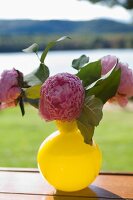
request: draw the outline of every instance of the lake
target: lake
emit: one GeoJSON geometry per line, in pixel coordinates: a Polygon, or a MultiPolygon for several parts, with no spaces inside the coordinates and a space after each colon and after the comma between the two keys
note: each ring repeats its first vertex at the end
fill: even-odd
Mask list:
{"type": "MultiPolygon", "coordinates": [[[[67,72],[74,73],[75,71],[71,66],[72,60],[84,54],[88,56],[89,56],[91,62],[92,61],[96,60],[106,55],[114,55],[118,57],[122,62],[124,62],[128,63],[131,68],[133,69],[133,50],[131,49],[99,49],[97,50],[82,50],[62,51],[50,51],[47,56],[46,59],[46,64],[50,69],[51,76],[52,75],[61,72],[67,72]]],[[[27,54],[23,52],[19,52],[21,53],[1,53],[0,56],[0,73],[5,69],[10,69],[15,68],[19,70],[25,74],[27,74],[39,66],[39,62],[37,57],[34,53],[32,54],[27,54]]]]}

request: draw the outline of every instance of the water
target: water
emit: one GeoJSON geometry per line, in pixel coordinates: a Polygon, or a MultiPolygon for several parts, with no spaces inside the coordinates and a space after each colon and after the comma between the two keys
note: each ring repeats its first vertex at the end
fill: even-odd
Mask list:
{"type": "MultiPolygon", "coordinates": [[[[75,71],[71,66],[72,60],[84,54],[90,57],[90,61],[93,61],[98,59],[106,55],[114,55],[118,57],[122,62],[124,62],[128,63],[131,68],[133,69],[133,50],[131,49],[99,49],[97,50],[84,50],[64,51],[53,51],[49,52],[46,58],[46,64],[50,69],[50,74],[53,75],[60,72],[67,72],[74,73],[75,71]]],[[[1,53],[0,56],[0,73],[5,69],[12,69],[13,67],[19,70],[25,74],[27,74],[39,66],[39,62],[37,57],[34,53],[32,54],[27,54],[22,52],[20,53],[1,53]]]]}

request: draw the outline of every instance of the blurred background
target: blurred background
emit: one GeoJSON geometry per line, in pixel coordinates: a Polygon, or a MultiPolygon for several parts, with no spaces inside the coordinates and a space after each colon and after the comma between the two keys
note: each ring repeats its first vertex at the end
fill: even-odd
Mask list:
{"type": "MultiPolygon", "coordinates": [[[[117,56],[123,62],[127,62],[133,70],[133,0],[58,0],[54,1],[50,0],[40,0],[36,1],[28,0],[19,1],[15,0],[10,1],[4,0],[1,5],[0,20],[0,73],[5,69],[10,69],[15,68],[26,74],[38,67],[39,63],[37,57],[33,54],[26,54],[21,50],[34,43],[38,43],[40,47],[40,52],[45,48],[46,44],[51,41],[59,38],[65,35],[71,37],[71,40],[67,40],[56,45],[48,54],[46,59],[46,63],[50,69],[51,75],[61,72],[66,72],[75,73],[71,66],[72,60],[84,54],[90,57],[90,61],[96,60],[104,56],[109,54],[117,56]]],[[[22,118],[19,107],[7,109],[0,112],[0,167],[37,167],[36,161],[36,157],[39,146],[46,136],[56,130],[55,123],[46,123],[40,118],[36,109],[26,105],[26,115],[22,118]]],[[[98,143],[103,155],[103,160],[102,171],[133,171],[133,107],[131,101],[127,107],[123,109],[116,105],[111,106],[107,104],[104,109],[104,115],[102,121],[95,131],[95,141],[98,143]]]]}

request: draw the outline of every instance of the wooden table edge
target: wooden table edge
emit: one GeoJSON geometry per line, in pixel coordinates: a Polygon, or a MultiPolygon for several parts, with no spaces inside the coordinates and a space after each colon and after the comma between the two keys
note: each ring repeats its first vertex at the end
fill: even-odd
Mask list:
{"type": "MultiPolygon", "coordinates": [[[[29,172],[34,173],[39,173],[39,172],[38,168],[16,168],[12,167],[14,168],[10,167],[9,168],[5,167],[0,167],[0,171],[3,172],[1,171],[5,172],[3,171],[8,172],[26,172],[31,173],[29,172]]],[[[102,171],[98,174],[101,175],[120,175],[129,176],[133,176],[133,172],[125,172],[111,171],[102,171]]]]}
{"type": "MultiPolygon", "coordinates": [[[[132,180],[133,174],[132,172],[109,172],[101,171],[95,183],[93,184],[92,185],[92,191],[100,195],[97,197],[103,199],[107,199],[106,195],[107,196],[112,195],[117,195],[119,198],[116,199],[133,199],[127,197],[132,197],[133,194],[132,191],[130,184],[132,180]],[[128,179],[129,181],[129,183],[127,187],[128,191],[130,191],[130,196],[124,189],[124,194],[123,191],[119,190],[119,192],[115,189],[121,189],[118,187],[115,188],[115,187],[107,181],[112,179],[114,182],[115,180],[116,186],[120,186],[117,180],[120,178],[120,181],[123,181],[125,177],[127,181],[128,179]],[[109,193],[111,194],[106,194],[109,193]]],[[[11,178],[14,177],[15,173],[17,178],[20,178],[20,188],[22,188],[22,185],[24,185],[24,183],[22,179],[24,175],[25,176],[32,177],[32,180],[42,180],[37,178],[40,177],[38,168],[15,168],[9,167],[11,168],[5,167],[0,167],[0,171],[2,176],[3,176],[3,180],[4,182],[4,177],[8,177],[9,175],[11,181],[12,180],[11,178]]],[[[62,193],[59,195],[53,193],[54,190],[50,188],[47,184],[48,189],[49,187],[48,193],[44,193],[45,190],[42,191],[44,192],[37,191],[36,194],[33,190],[34,186],[30,192],[30,194],[28,190],[24,193],[25,190],[12,191],[11,192],[11,188],[9,191],[5,190],[1,190],[0,195],[8,194],[9,195],[17,194],[18,195],[30,195],[32,194],[34,196],[38,195],[39,196],[43,195],[52,196],[62,196],[62,193]],[[49,192],[50,190],[50,194],[49,192]]],[[[6,180],[5,179],[5,184],[9,185],[8,181],[6,180]]],[[[86,196],[86,194],[82,196],[85,198],[87,198],[90,196],[86,196]]],[[[33,186],[35,184],[31,184],[30,181],[28,184],[33,186]]],[[[15,178],[14,180],[16,181],[17,179],[15,178]]],[[[19,188],[18,185],[17,188],[19,188]]],[[[70,194],[69,197],[71,197],[70,194]]],[[[76,194],[75,197],[77,197],[76,194]]]]}

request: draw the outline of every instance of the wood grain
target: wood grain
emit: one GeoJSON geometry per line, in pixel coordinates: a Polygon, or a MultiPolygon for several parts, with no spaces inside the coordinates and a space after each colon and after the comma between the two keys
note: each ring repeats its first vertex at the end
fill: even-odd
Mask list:
{"type": "Polygon", "coordinates": [[[90,187],[86,188],[83,190],[76,192],[71,192],[67,193],[65,192],[57,191],[43,179],[37,169],[16,169],[4,168],[0,168],[0,200],[22,200],[20,199],[27,200],[35,200],[33,199],[40,200],[81,200],[90,199],[94,200],[115,199],[133,199],[133,174],[131,173],[125,174],[109,173],[103,173],[99,175],[90,187]]]}

